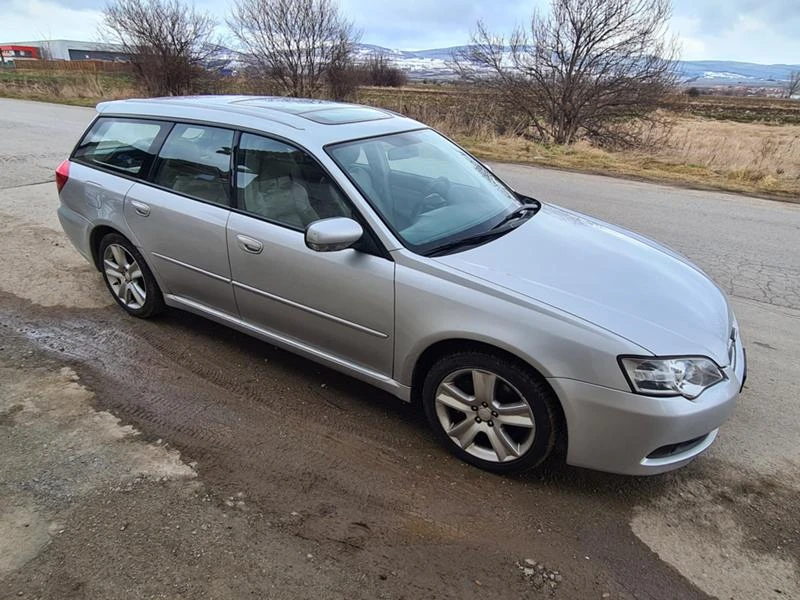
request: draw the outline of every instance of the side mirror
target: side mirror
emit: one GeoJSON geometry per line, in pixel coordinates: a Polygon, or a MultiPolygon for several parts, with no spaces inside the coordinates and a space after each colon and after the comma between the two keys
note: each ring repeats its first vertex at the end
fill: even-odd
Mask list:
{"type": "Polygon", "coordinates": [[[348,248],[358,241],[364,235],[361,225],[352,219],[343,217],[335,217],[312,222],[307,228],[305,234],[305,242],[308,248],[318,252],[330,252],[342,250],[348,248]]]}

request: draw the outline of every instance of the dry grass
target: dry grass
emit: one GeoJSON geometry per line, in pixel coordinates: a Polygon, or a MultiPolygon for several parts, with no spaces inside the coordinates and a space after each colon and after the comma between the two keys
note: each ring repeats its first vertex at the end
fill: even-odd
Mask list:
{"type": "Polygon", "coordinates": [[[0,71],[0,96],[89,106],[93,106],[103,100],[116,99],[136,96],[138,93],[130,77],[126,75],[79,71],[45,70],[30,71],[20,70],[0,71]]]}
{"type": "MultiPolygon", "coordinates": [[[[551,146],[535,143],[518,136],[497,133],[496,125],[499,115],[488,99],[446,87],[412,87],[403,89],[367,88],[360,90],[357,101],[389,108],[429,124],[451,136],[475,154],[485,159],[536,164],[546,166],[659,181],[702,188],[719,189],[800,201],[800,128],[796,116],[800,111],[800,103],[771,99],[713,97],[708,99],[685,101],[680,97],[664,99],[672,128],[650,131],[648,150],[611,152],[582,142],[568,147],[551,146]],[[727,115],[736,120],[724,120],[721,115],[727,115]]],[[[505,123],[501,130],[513,130],[514,123],[505,123]]]]}
{"type": "MultiPolygon", "coordinates": [[[[800,125],[795,117],[800,110],[800,103],[769,99],[715,97],[698,101],[675,97],[664,99],[673,127],[651,131],[647,150],[613,152],[594,147],[584,142],[567,147],[539,144],[521,137],[497,132],[496,124],[500,116],[487,98],[444,87],[413,87],[396,90],[381,88],[361,89],[357,101],[389,108],[429,124],[451,136],[475,154],[485,159],[523,163],[666,182],[694,187],[727,190],[800,201],[800,125]],[[722,115],[732,116],[736,121],[722,119],[722,115]]],[[[505,123],[501,131],[513,130],[514,123],[505,123]]]]}
{"type": "Polygon", "coordinates": [[[800,125],[773,126],[755,123],[738,123],[697,119],[679,119],[670,133],[667,146],[661,153],[668,158],[702,166],[721,172],[729,173],[737,178],[768,184],[773,180],[799,181],[800,177],[800,125]]]}
{"type": "Polygon", "coordinates": [[[632,151],[610,152],[581,143],[568,147],[546,146],[529,142],[517,137],[474,135],[454,135],[460,142],[477,155],[485,159],[527,163],[581,171],[638,178],[708,189],[718,189],[800,201],[800,125],[769,126],[756,124],[736,123],[696,118],[680,118],[659,147],[649,151],[632,151]]]}
{"type": "MultiPolygon", "coordinates": [[[[448,134],[481,158],[538,165],[666,182],[693,187],[734,191],[800,201],[800,103],[766,99],[706,98],[688,100],[680,96],[665,99],[666,110],[674,117],[672,129],[651,132],[652,143],[649,150],[611,152],[582,143],[567,147],[542,145],[507,133],[514,130],[515,122],[503,122],[504,115],[485,97],[447,86],[417,86],[405,88],[361,88],[353,101],[389,108],[426,123],[448,134]]],[[[70,72],[0,72],[0,96],[15,97],[87,105],[93,105],[102,100],[135,96],[139,94],[129,76],[114,74],[70,72]]],[[[264,93],[244,82],[232,79],[219,82],[217,93],[264,93]]]]}

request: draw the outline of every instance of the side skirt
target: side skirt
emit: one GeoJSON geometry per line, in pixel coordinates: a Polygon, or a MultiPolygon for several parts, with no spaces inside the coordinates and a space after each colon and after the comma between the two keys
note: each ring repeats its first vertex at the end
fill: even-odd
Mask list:
{"type": "Polygon", "coordinates": [[[169,306],[185,310],[227,326],[277,346],[365,382],[389,393],[406,402],[411,402],[411,389],[386,376],[334,356],[308,345],[256,326],[241,319],[180,296],[164,294],[165,303],[169,306]]]}

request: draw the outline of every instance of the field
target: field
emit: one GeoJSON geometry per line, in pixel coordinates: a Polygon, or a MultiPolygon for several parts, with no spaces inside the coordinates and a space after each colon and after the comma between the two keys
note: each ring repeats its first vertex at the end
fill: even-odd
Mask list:
{"type": "MultiPolygon", "coordinates": [[[[522,137],[498,134],[491,125],[496,110],[486,98],[449,86],[420,85],[406,88],[360,88],[353,101],[387,108],[427,123],[446,133],[481,158],[660,181],[694,187],[732,191],[800,201],[800,102],[775,99],[676,95],[665,98],[661,109],[670,124],[650,132],[651,143],[636,151],[607,151],[582,142],[569,146],[554,146],[537,143],[522,137]]],[[[70,71],[0,71],[0,96],[91,106],[102,100],[140,95],[131,77],[125,74],[70,71]]],[[[220,81],[211,92],[216,93],[257,92],[247,82],[230,79],[220,81]]]]}
{"type": "Polygon", "coordinates": [[[582,142],[569,146],[554,146],[537,143],[521,137],[496,134],[491,128],[492,110],[479,96],[470,96],[452,88],[430,87],[395,89],[367,88],[359,91],[357,101],[391,109],[428,123],[450,135],[479,157],[491,160],[536,164],[551,167],[659,181],[706,189],[718,189],[800,201],[800,102],[763,98],[742,98],[719,96],[692,98],[677,95],[665,98],[662,109],[669,123],[662,129],[649,132],[651,143],[641,150],[607,151],[582,142]]]}
{"type": "Polygon", "coordinates": [[[138,93],[135,85],[130,75],[124,74],[58,70],[22,70],[0,69],[0,96],[87,106],[93,106],[103,100],[135,97],[138,93]]]}

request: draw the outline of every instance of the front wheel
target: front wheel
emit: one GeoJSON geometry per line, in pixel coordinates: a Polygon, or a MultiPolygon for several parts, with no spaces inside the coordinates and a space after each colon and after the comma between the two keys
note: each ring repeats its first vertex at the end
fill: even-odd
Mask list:
{"type": "Polygon", "coordinates": [[[426,415],[439,440],[454,454],[465,461],[486,470],[501,473],[520,471],[538,466],[552,454],[560,429],[556,398],[542,377],[523,365],[506,358],[483,352],[463,352],[444,357],[435,363],[429,371],[423,385],[422,397],[426,415]]]}

